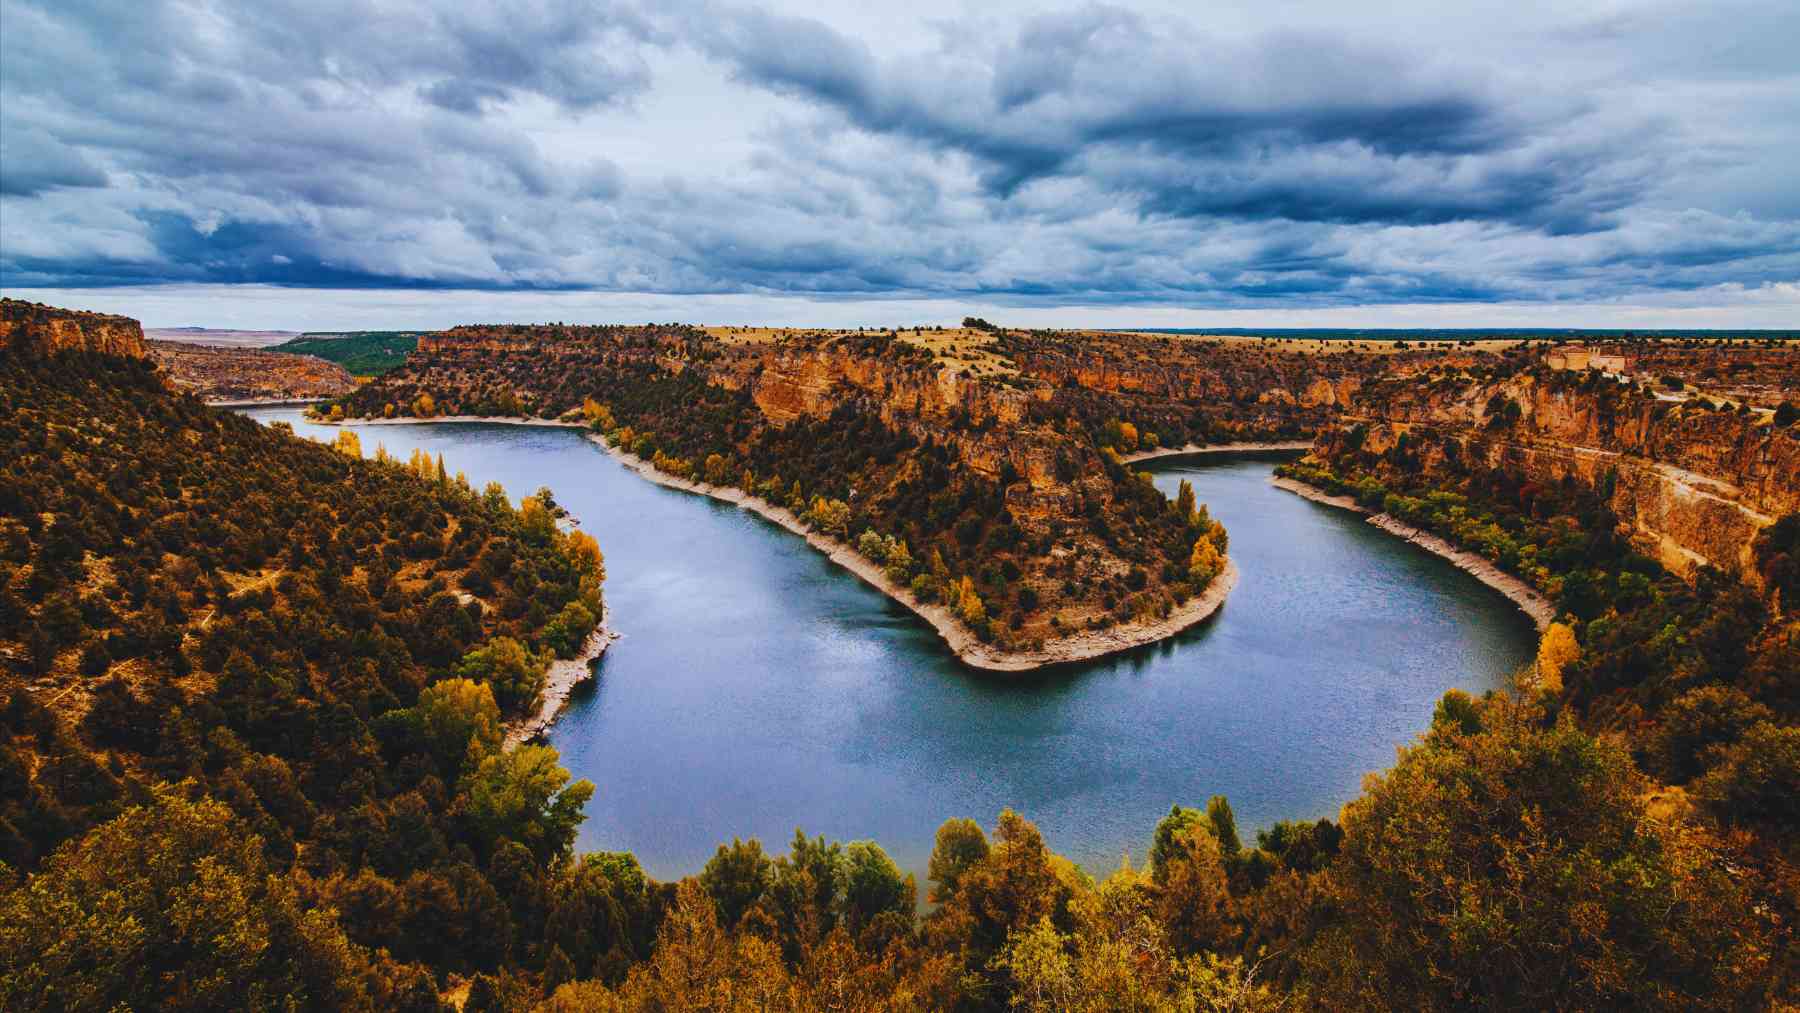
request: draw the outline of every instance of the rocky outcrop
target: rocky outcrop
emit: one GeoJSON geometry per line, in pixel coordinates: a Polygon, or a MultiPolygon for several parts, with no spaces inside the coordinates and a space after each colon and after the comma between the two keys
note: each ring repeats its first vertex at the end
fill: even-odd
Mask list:
{"type": "Polygon", "coordinates": [[[139,358],[148,355],[141,325],[138,321],[127,317],[57,308],[15,299],[0,299],[0,350],[32,355],[47,355],[63,352],[81,352],[139,358]]]}
{"type": "Polygon", "coordinates": [[[356,381],[343,367],[314,356],[253,349],[217,347],[156,340],[148,342],[150,354],[178,389],[190,391],[212,403],[311,400],[340,396],[355,389],[356,381]]]}
{"type": "Polygon", "coordinates": [[[1639,548],[1679,573],[1707,563],[1755,583],[1759,580],[1751,546],[1757,533],[1782,515],[1800,510],[1800,430],[1775,426],[1767,413],[1711,410],[1697,400],[1683,403],[1660,399],[1654,391],[1600,376],[1532,368],[1498,380],[1447,374],[1407,382],[1385,379],[1370,383],[1346,410],[1342,422],[1321,435],[1314,453],[1327,461],[1356,457],[1390,470],[1453,479],[1479,469],[1502,471],[1544,487],[1571,480],[1602,493],[1639,548]]]}

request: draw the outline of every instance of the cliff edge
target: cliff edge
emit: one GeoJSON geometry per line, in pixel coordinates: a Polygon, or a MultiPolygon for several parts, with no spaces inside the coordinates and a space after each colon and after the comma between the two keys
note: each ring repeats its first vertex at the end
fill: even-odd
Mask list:
{"type": "Polygon", "coordinates": [[[66,351],[78,351],[144,359],[148,353],[140,322],[128,317],[58,308],[17,299],[0,299],[0,350],[32,355],[48,355],[66,351]]]}

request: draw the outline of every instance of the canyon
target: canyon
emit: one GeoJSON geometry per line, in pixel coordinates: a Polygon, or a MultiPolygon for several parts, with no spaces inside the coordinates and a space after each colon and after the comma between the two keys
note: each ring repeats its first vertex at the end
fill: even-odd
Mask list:
{"type": "Polygon", "coordinates": [[[1759,531],[1800,507],[1800,439],[1771,407],[1790,397],[1795,356],[1785,344],[1643,341],[1617,347],[1494,341],[1381,349],[1200,336],[983,327],[840,331],[684,327],[467,326],[424,336],[407,364],[341,401],[346,416],[402,418],[431,414],[579,419],[588,405],[647,467],[700,486],[728,489],[807,513],[757,481],[771,472],[788,481],[800,474],[846,504],[850,517],[833,543],[846,549],[859,531],[905,540],[915,558],[935,551],[966,575],[992,623],[978,634],[990,655],[1060,657],[1052,644],[1116,628],[1155,629],[1199,590],[1187,578],[1180,528],[1157,527],[1131,462],[1208,448],[1310,446],[1313,457],[1451,486],[1478,472],[1529,484],[1576,483],[1601,493],[1633,544],[1677,574],[1711,566],[1757,584],[1753,544],[1759,531]],[[849,426],[875,446],[819,450],[849,426]],[[955,504],[919,486],[958,491],[955,504]]]}
{"type": "Polygon", "coordinates": [[[127,317],[62,309],[10,298],[0,298],[0,350],[37,356],[68,352],[100,354],[142,359],[147,354],[143,330],[138,321],[127,317]]]}

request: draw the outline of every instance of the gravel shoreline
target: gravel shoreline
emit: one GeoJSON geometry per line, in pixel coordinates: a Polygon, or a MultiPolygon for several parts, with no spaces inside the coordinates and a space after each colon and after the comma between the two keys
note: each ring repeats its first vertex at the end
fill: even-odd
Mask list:
{"type": "Polygon", "coordinates": [[[546,733],[566,706],[576,687],[593,677],[593,664],[619,636],[608,624],[609,611],[603,606],[602,614],[597,624],[574,658],[553,660],[548,669],[537,713],[507,722],[504,734],[504,749],[511,750],[546,733]]]}
{"type": "Polygon", "coordinates": [[[1554,604],[1540,592],[1522,579],[1501,570],[1486,558],[1453,545],[1441,537],[1408,524],[1388,514],[1375,512],[1357,503],[1352,497],[1331,495],[1318,488],[1293,479],[1277,476],[1270,478],[1271,485],[1315,502],[1367,515],[1367,522],[1447,560],[1506,596],[1531,618],[1540,632],[1553,621],[1557,613],[1554,604]]]}
{"type": "MultiPolygon", "coordinates": [[[[584,438],[650,482],[736,504],[800,536],[827,557],[926,620],[964,664],[989,672],[1021,672],[1093,659],[1161,641],[1208,618],[1221,607],[1238,580],[1239,570],[1228,556],[1221,571],[1204,590],[1155,623],[1125,624],[1046,641],[1041,649],[1006,651],[981,641],[942,605],[917,602],[908,590],[894,584],[880,567],[846,543],[808,529],[790,510],[734,488],[712,486],[660,472],[651,463],[611,445],[590,430],[584,438]]],[[[462,416],[428,418],[310,420],[324,424],[367,425],[436,424],[456,422],[548,426],[587,429],[585,423],[563,420],[462,416]]],[[[1198,452],[1216,452],[1300,448],[1283,444],[1228,444],[1202,449],[1198,452]]],[[[1196,452],[1176,449],[1167,453],[1196,452]]]]}
{"type": "Polygon", "coordinates": [[[1138,451],[1122,456],[1121,460],[1127,464],[1164,457],[1198,454],[1310,450],[1314,444],[1309,439],[1295,441],[1249,442],[1203,445],[1190,444],[1177,448],[1162,448],[1138,451]]]}

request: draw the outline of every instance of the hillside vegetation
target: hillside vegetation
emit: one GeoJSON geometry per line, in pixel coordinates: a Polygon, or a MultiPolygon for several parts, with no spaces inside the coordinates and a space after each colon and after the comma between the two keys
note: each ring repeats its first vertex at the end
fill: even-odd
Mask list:
{"type": "Polygon", "coordinates": [[[218,1002],[291,997],[323,1009],[357,995],[384,1005],[421,980],[419,967],[493,967],[514,937],[497,915],[496,858],[538,868],[566,853],[591,785],[573,783],[540,746],[500,753],[501,722],[532,707],[547,661],[574,652],[596,622],[603,567],[592,539],[559,531],[546,498],[515,508],[498,486],[476,491],[431,461],[377,462],[293,437],[167,391],[147,360],[70,354],[0,357],[0,679],[0,856],[10,874],[35,873],[0,903],[0,1006],[217,1008],[218,1002]],[[335,915],[384,896],[393,921],[335,915]]]}
{"type": "Polygon", "coordinates": [[[190,391],[211,402],[307,400],[341,395],[355,388],[355,379],[340,366],[310,355],[298,355],[260,349],[220,347],[151,339],[147,344],[150,355],[178,388],[190,391]]]}
{"type": "MultiPolygon", "coordinates": [[[[1150,860],[1097,881],[1054,853],[1022,814],[943,824],[922,885],[874,844],[795,836],[778,855],[754,840],[725,842],[697,876],[656,884],[630,855],[571,851],[590,784],[571,781],[546,747],[499,748],[501,722],[527,705],[546,657],[573,649],[597,615],[601,559],[591,540],[560,532],[547,495],[514,508],[499,489],[476,491],[427,460],[371,461],[219,413],[167,390],[143,361],[75,352],[44,356],[1,352],[0,644],[6,669],[0,729],[0,1004],[7,1008],[615,1010],[792,1010],[1763,1009],[1794,1002],[1800,758],[1793,699],[1800,516],[1775,521],[1754,542],[1760,587],[1708,569],[1686,580],[1633,550],[1606,498],[1577,481],[1531,488],[1465,454],[1463,479],[1328,434],[1303,471],[1510,560],[1562,603],[1533,673],[1504,695],[1445,694],[1427,731],[1333,818],[1240,830],[1227,800],[1199,789],[1144,834],[1150,860]]],[[[486,374],[471,351],[455,361],[456,397],[527,397],[542,411],[585,410],[609,432],[654,419],[665,458],[718,427],[788,465],[820,447],[820,476],[847,454],[825,423],[855,429],[879,469],[885,429],[836,403],[812,416],[800,376],[817,361],[767,361],[749,402],[790,422],[759,436],[730,382],[694,384],[697,361],[651,341],[655,369],[594,409],[521,356],[486,374]]],[[[1128,420],[1094,411],[1059,422],[1065,443],[1086,439],[1107,482],[1128,420]]],[[[1190,377],[1133,371],[1145,413],[1190,377]]],[[[950,452],[966,471],[984,444],[974,412],[950,452]]],[[[1042,338],[1008,357],[1086,365],[1042,338]]],[[[1250,396],[1232,425],[1265,410],[1250,396]]]]}
{"type": "Polygon", "coordinates": [[[364,377],[377,376],[399,366],[416,347],[419,333],[411,331],[354,331],[341,333],[322,334],[306,333],[275,346],[270,350],[315,356],[337,364],[355,376],[364,377]]]}

